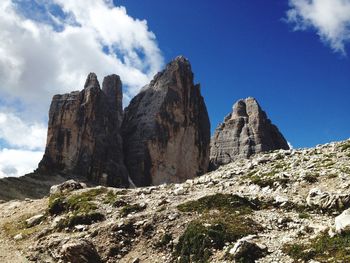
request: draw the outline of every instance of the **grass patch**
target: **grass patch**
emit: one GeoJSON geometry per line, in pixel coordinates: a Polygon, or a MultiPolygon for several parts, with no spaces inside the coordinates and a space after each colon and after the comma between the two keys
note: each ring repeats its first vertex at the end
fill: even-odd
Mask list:
{"type": "Polygon", "coordinates": [[[307,261],[312,259],[323,262],[350,262],[350,234],[342,235],[331,237],[326,233],[321,235],[314,240],[309,244],[288,244],[283,247],[283,252],[287,254],[291,257],[296,260],[302,260],[307,261]]]}
{"type": "Polygon", "coordinates": [[[181,204],[177,208],[182,212],[197,212],[201,213],[206,212],[212,209],[217,209],[215,210],[230,212],[234,213],[238,211],[242,214],[246,214],[250,213],[253,209],[257,209],[257,205],[245,198],[237,195],[223,194],[219,193],[217,194],[203,197],[197,200],[191,201],[181,204]]]}
{"type": "Polygon", "coordinates": [[[105,216],[102,214],[98,212],[90,212],[92,213],[82,214],[74,214],[67,218],[59,222],[56,227],[57,229],[61,230],[65,228],[71,228],[77,225],[89,225],[94,223],[97,222],[105,220],[105,216]]]}
{"type": "Polygon", "coordinates": [[[306,182],[310,183],[314,183],[318,182],[318,180],[319,174],[315,173],[317,174],[307,174],[303,176],[303,178],[306,182]]]}
{"type": "Polygon", "coordinates": [[[128,214],[135,213],[139,212],[145,209],[147,207],[143,206],[139,205],[141,204],[135,204],[131,205],[126,205],[121,209],[120,214],[123,217],[127,216],[128,214]]]}
{"type": "Polygon", "coordinates": [[[59,194],[50,196],[49,201],[47,212],[52,215],[57,215],[62,213],[71,211],[78,213],[88,213],[92,211],[97,209],[97,205],[93,202],[99,195],[106,193],[107,189],[102,187],[103,188],[97,188],[86,191],[78,194],[74,194],[69,196],[63,194],[59,194]]]}
{"type": "Polygon", "coordinates": [[[168,233],[165,233],[162,237],[160,241],[155,244],[155,246],[159,248],[164,247],[168,244],[169,244],[172,239],[172,235],[168,233]]]}
{"type": "Polygon", "coordinates": [[[298,213],[300,214],[298,215],[300,219],[309,219],[310,218],[310,214],[309,214],[305,212],[300,212],[302,213],[298,213]]]}
{"type": "Polygon", "coordinates": [[[7,222],[3,225],[3,229],[6,235],[12,238],[18,234],[22,234],[24,238],[30,236],[35,233],[39,232],[43,227],[42,225],[36,225],[32,227],[28,228],[26,221],[28,219],[35,215],[33,214],[26,214],[15,221],[7,222]]]}
{"type": "Polygon", "coordinates": [[[350,150],[350,141],[347,141],[349,142],[345,142],[341,147],[341,150],[344,151],[350,150]]]}
{"type": "Polygon", "coordinates": [[[287,178],[275,178],[260,176],[255,175],[250,178],[252,184],[255,184],[263,188],[268,186],[271,188],[275,188],[277,184],[278,185],[286,186],[287,183],[289,183],[289,179],[287,178]]]}
{"type": "Polygon", "coordinates": [[[261,231],[261,226],[254,222],[253,220],[232,214],[222,212],[214,217],[209,214],[205,214],[200,218],[191,222],[190,223],[182,235],[180,236],[179,241],[175,248],[174,255],[179,258],[179,262],[210,262],[209,260],[212,254],[212,249],[217,249],[221,250],[227,242],[234,242],[243,237],[251,234],[255,234],[261,231]]]}

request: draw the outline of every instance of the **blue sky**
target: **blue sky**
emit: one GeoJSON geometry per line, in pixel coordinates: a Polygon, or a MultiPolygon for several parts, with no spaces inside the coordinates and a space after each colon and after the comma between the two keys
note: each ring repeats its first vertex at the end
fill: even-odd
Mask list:
{"type": "Polygon", "coordinates": [[[349,96],[350,70],[350,0],[262,0],[179,1],[149,0],[145,1],[119,0],[0,0],[0,177],[21,175],[35,169],[44,151],[46,139],[48,108],[53,95],[82,89],[85,79],[89,72],[96,72],[100,82],[105,75],[115,73],[120,75],[123,82],[125,104],[172,59],[179,55],[185,55],[191,62],[196,82],[200,82],[210,117],[212,132],[230,111],[236,100],[250,96],[257,98],[264,110],[294,147],[309,147],[328,142],[350,138],[349,96]]]}
{"type": "Polygon", "coordinates": [[[147,20],[149,26],[155,34],[166,61],[182,53],[190,59],[196,79],[201,85],[211,119],[212,131],[229,112],[234,102],[238,99],[250,96],[256,97],[273,122],[278,126],[288,140],[296,147],[307,147],[336,140],[342,140],[350,137],[350,57],[335,52],[327,45],[321,42],[315,31],[311,29],[304,32],[295,32],[292,25],[283,20],[289,7],[288,1],[251,1],[225,0],[216,5],[211,1],[124,1],[114,1],[126,6],[128,13],[132,16],[147,20]]]}

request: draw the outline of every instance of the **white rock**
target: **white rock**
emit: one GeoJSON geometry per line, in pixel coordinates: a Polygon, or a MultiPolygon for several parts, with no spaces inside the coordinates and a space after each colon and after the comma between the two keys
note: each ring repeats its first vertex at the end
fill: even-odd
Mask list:
{"type": "Polygon", "coordinates": [[[279,196],[278,194],[275,198],[275,202],[280,204],[283,203],[290,201],[289,200],[287,197],[283,196],[279,196]]]}
{"type": "Polygon", "coordinates": [[[14,240],[19,241],[17,240],[22,240],[23,238],[23,234],[21,233],[18,234],[13,237],[14,240]]]}
{"type": "Polygon", "coordinates": [[[337,233],[339,233],[346,232],[350,230],[350,209],[348,209],[344,211],[343,210],[342,214],[341,214],[335,218],[335,228],[337,233]]]}
{"type": "Polygon", "coordinates": [[[26,220],[25,219],[27,227],[31,227],[36,225],[40,223],[44,216],[43,214],[40,214],[36,215],[26,220]]]}
{"type": "Polygon", "coordinates": [[[182,195],[187,192],[186,191],[182,186],[181,186],[177,188],[172,192],[176,195],[182,195]]]}

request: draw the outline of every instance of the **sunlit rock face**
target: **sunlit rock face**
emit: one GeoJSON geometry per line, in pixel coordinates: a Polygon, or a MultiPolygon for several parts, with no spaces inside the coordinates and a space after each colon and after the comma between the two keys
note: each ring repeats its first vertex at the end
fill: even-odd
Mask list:
{"type": "Polygon", "coordinates": [[[251,98],[242,99],[236,102],[233,107],[232,113],[225,117],[224,122],[217,127],[211,141],[210,160],[210,169],[214,169],[223,164],[226,164],[240,158],[247,158],[256,153],[264,152],[279,149],[289,149],[288,143],[277,127],[271,123],[266,114],[261,108],[256,99],[249,97],[251,98]]]}
{"type": "Polygon", "coordinates": [[[210,124],[206,107],[200,92],[200,86],[193,83],[193,75],[189,61],[181,55],[168,64],[165,70],[157,74],[149,85],[145,86],[125,110],[125,114],[122,126],[122,132],[124,143],[124,152],[125,162],[131,178],[137,186],[182,182],[206,172],[209,160],[210,124]]]}
{"type": "Polygon", "coordinates": [[[85,177],[90,181],[100,184],[118,186],[123,186],[128,184],[127,175],[127,171],[123,163],[122,138],[120,132],[120,128],[123,116],[122,105],[122,85],[119,76],[115,75],[111,75],[104,78],[103,84],[101,89],[95,73],[90,73],[87,79],[83,90],[61,95],[55,95],[52,100],[49,113],[49,118],[47,139],[47,143],[44,156],[37,169],[41,172],[59,172],[79,175],[85,177]]]}

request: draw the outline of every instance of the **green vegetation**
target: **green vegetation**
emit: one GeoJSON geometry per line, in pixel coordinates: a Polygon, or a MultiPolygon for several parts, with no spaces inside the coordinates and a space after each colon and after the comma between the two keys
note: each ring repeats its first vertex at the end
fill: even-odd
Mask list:
{"type": "Polygon", "coordinates": [[[76,213],[69,217],[60,221],[57,226],[56,228],[60,230],[64,229],[65,228],[71,228],[77,225],[89,225],[93,223],[105,220],[105,216],[102,214],[98,212],[89,212],[91,213],[80,214],[76,214],[76,213]]]}
{"type": "Polygon", "coordinates": [[[143,206],[142,206],[138,204],[135,204],[131,205],[126,205],[121,209],[120,214],[123,217],[127,216],[128,214],[135,213],[139,212],[145,209],[147,207],[143,206]]]}
{"type": "Polygon", "coordinates": [[[341,150],[344,151],[350,150],[350,141],[345,142],[341,147],[341,150]]]}
{"type": "Polygon", "coordinates": [[[313,240],[308,244],[288,244],[283,247],[283,252],[287,254],[291,257],[296,260],[302,260],[307,261],[313,259],[322,262],[350,262],[350,234],[342,235],[331,237],[326,233],[313,240]]]}
{"type": "Polygon", "coordinates": [[[300,212],[299,214],[299,218],[302,219],[309,219],[310,218],[310,214],[306,212],[300,212]]]}
{"type": "Polygon", "coordinates": [[[252,220],[241,216],[236,216],[231,214],[221,213],[214,217],[208,214],[197,220],[192,221],[181,236],[178,243],[175,248],[174,255],[180,258],[179,262],[210,262],[209,260],[212,253],[212,249],[222,249],[226,242],[234,242],[241,238],[250,234],[255,234],[261,231],[261,226],[256,223],[252,220]]]}
{"type": "Polygon", "coordinates": [[[268,186],[271,188],[275,188],[275,183],[278,183],[279,185],[286,186],[287,183],[289,183],[289,179],[287,178],[275,178],[263,176],[259,176],[255,175],[256,176],[252,176],[250,179],[252,183],[257,185],[263,188],[268,186]]]}
{"type": "Polygon", "coordinates": [[[257,209],[257,205],[245,198],[238,196],[239,195],[221,194],[217,194],[203,197],[197,200],[187,202],[179,205],[178,208],[181,212],[197,212],[201,213],[206,212],[212,209],[233,213],[237,213],[235,212],[238,211],[242,214],[246,214],[250,213],[253,209],[257,209]]]}
{"type": "Polygon", "coordinates": [[[59,229],[70,228],[76,225],[81,224],[91,224],[95,222],[104,220],[105,218],[103,214],[96,212],[97,208],[95,201],[98,196],[105,194],[108,196],[107,189],[102,187],[103,188],[97,188],[82,192],[77,194],[73,194],[69,196],[63,194],[59,194],[50,196],[49,201],[47,212],[51,215],[56,215],[70,212],[73,214],[58,223],[57,227],[59,229]]]}
{"type": "Polygon", "coordinates": [[[155,246],[159,248],[164,247],[168,244],[169,244],[172,239],[172,235],[168,233],[165,233],[162,237],[160,241],[155,244],[155,246]]]}
{"type": "Polygon", "coordinates": [[[318,182],[318,180],[319,174],[315,173],[316,174],[307,174],[304,176],[303,177],[304,180],[309,183],[313,183],[318,182]]]}
{"type": "Polygon", "coordinates": [[[24,238],[29,236],[40,231],[43,227],[42,225],[36,225],[32,227],[28,228],[26,221],[28,219],[35,215],[33,214],[26,214],[18,219],[17,221],[10,221],[6,222],[3,226],[4,233],[8,236],[12,238],[18,234],[22,234],[24,238]]]}
{"type": "Polygon", "coordinates": [[[182,212],[195,212],[201,214],[199,218],[190,222],[186,229],[180,238],[178,243],[175,248],[174,256],[180,257],[179,262],[208,262],[212,253],[212,249],[222,249],[225,243],[229,242],[233,242],[244,236],[257,233],[262,230],[261,226],[246,216],[258,209],[259,205],[243,197],[227,194],[214,194],[216,195],[206,196],[199,199],[181,204],[177,208],[182,212]]]}

